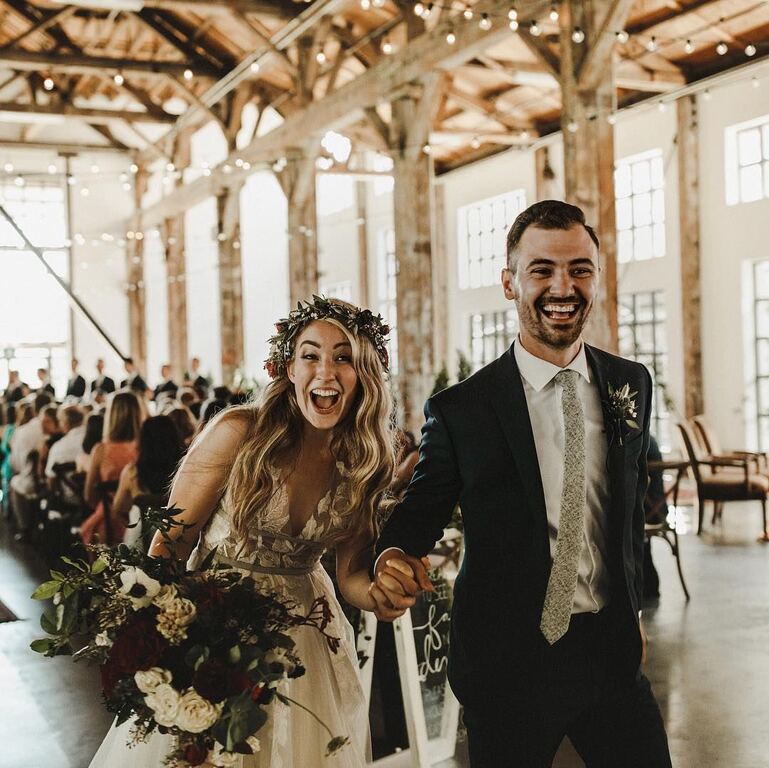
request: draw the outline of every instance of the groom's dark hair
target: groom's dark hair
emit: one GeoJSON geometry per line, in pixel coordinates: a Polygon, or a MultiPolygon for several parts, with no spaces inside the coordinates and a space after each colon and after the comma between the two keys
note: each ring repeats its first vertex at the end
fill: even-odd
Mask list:
{"type": "Polygon", "coordinates": [[[599,241],[592,227],[586,223],[584,212],[578,207],[559,200],[546,200],[535,203],[519,214],[508,232],[506,244],[508,269],[515,271],[517,261],[516,250],[525,230],[530,226],[553,230],[567,230],[576,225],[580,225],[584,227],[597,249],[599,249],[599,241]]]}

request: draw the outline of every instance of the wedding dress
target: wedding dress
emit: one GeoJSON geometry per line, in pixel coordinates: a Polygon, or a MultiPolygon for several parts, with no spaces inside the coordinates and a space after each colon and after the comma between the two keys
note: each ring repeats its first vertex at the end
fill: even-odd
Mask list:
{"type": "MultiPolygon", "coordinates": [[[[346,736],[350,741],[338,753],[325,758],[329,734],[311,715],[296,706],[286,706],[275,699],[269,708],[269,719],[258,735],[261,750],[253,755],[240,757],[234,768],[363,768],[370,755],[368,713],[358,674],[358,665],[353,632],[335,596],[333,584],[320,563],[328,537],[343,524],[340,512],[346,508],[347,486],[343,464],[337,463],[339,482],[323,499],[298,536],[290,536],[287,487],[281,483],[265,509],[256,518],[254,531],[243,549],[232,528],[229,511],[221,503],[203,531],[200,542],[188,561],[188,567],[195,568],[210,550],[217,549],[217,559],[232,565],[237,562],[256,582],[258,590],[272,592],[295,602],[299,611],[307,612],[317,597],[326,596],[334,618],[325,632],[341,639],[341,644],[336,654],[332,653],[321,634],[310,627],[299,627],[293,633],[297,654],[306,668],[304,677],[283,681],[279,690],[308,708],[328,726],[334,736],[346,736]]],[[[139,742],[129,748],[131,720],[119,726],[113,725],[90,764],[90,768],[163,768],[165,759],[173,747],[173,737],[153,731],[147,742],[139,742]]]]}

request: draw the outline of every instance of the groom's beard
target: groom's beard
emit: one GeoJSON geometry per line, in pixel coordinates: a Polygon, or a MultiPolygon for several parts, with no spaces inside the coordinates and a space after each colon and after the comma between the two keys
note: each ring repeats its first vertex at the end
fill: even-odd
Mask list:
{"type": "Polygon", "coordinates": [[[520,325],[539,342],[548,347],[556,349],[565,349],[575,343],[580,337],[593,305],[578,295],[570,298],[568,302],[563,299],[553,300],[539,297],[532,305],[516,299],[520,325]],[[577,302],[578,306],[568,324],[558,324],[551,322],[543,312],[542,307],[547,304],[566,304],[577,302]]]}

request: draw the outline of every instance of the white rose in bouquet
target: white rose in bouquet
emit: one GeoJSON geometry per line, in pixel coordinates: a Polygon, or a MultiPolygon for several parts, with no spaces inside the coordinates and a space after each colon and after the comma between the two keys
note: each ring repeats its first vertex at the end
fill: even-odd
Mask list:
{"type": "Polygon", "coordinates": [[[174,724],[181,729],[190,733],[201,733],[215,724],[221,714],[223,703],[214,704],[201,697],[194,689],[190,688],[181,696],[177,715],[174,724]]]}
{"type": "Polygon", "coordinates": [[[135,673],[134,678],[137,686],[142,693],[147,694],[153,693],[158,686],[162,684],[169,684],[172,679],[172,675],[170,671],[159,667],[153,667],[148,670],[140,670],[135,673]]]}
{"type": "Polygon", "coordinates": [[[154,688],[153,692],[144,697],[145,703],[153,710],[155,721],[160,725],[170,727],[174,725],[181,708],[181,698],[178,692],[168,683],[162,683],[154,688]]]}
{"type": "Polygon", "coordinates": [[[216,742],[213,750],[209,751],[208,762],[219,768],[235,768],[242,756],[236,753],[229,752],[225,751],[222,745],[216,742]]]}
{"type": "Polygon", "coordinates": [[[168,608],[178,596],[178,591],[175,585],[171,584],[163,585],[158,593],[151,602],[162,611],[168,610],[168,608]]]}
{"type": "Polygon", "coordinates": [[[134,566],[126,566],[120,574],[120,579],[121,583],[120,592],[126,595],[131,601],[134,610],[138,610],[149,606],[162,587],[160,583],[146,574],[143,570],[134,566]]]}

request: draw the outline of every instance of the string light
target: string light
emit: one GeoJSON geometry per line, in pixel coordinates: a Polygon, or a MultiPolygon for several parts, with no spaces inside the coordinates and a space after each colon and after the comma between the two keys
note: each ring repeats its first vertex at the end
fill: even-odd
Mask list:
{"type": "Polygon", "coordinates": [[[49,77],[48,77],[44,79],[43,86],[46,91],[51,91],[54,89],[55,85],[54,81],[49,77]]]}
{"type": "Polygon", "coordinates": [[[705,101],[710,101],[712,97],[712,95],[709,89],[707,89],[703,92],[702,96],[705,101]]]}
{"type": "Polygon", "coordinates": [[[327,61],[325,53],[321,50],[316,55],[316,59],[317,63],[322,65],[327,61]]]}
{"type": "Polygon", "coordinates": [[[647,43],[646,46],[647,51],[652,52],[656,52],[658,48],[657,38],[653,35],[647,43]]]}
{"type": "Polygon", "coordinates": [[[432,148],[430,144],[426,142],[422,148],[423,153],[429,156],[432,152],[432,148]]]}
{"type": "Polygon", "coordinates": [[[258,61],[255,61],[250,64],[250,69],[251,73],[255,74],[258,73],[259,69],[260,69],[260,65],[258,61]]]}
{"type": "Polygon", "coordinates": [[[745,55],[749,57],[753,57],[756,53],[757,51],[756,46],[749,42],[745,48],[745,55]]]}
{"type": "Polygon", "coordinates": [[[716,47],[716,51],[718,55],[723,56],[728,52],[728,47],[726,43],[722,41],[716,47]]]}
{"type": "Polygon", "coordinates": [[[627,43],[629,39],[629,35],[627,31],[621,30],[616,33],[616,38],[619,43],[623,45],[627,43]]]}
{"type": "Polygon", "coordinates": [[[760,82],[758,78],[759,77],[753,76],[751,79],[751,83],[753,88],[759,88],[760,86],[760,82]]]}
{"type": "Polygon", "coordinates": [[[483,13],[479,22],[479,26],[483,31],[487,31],[491,29],[492,25],[491,19],[489,17],[487,13],[483,13]]]}
{"type": "Polygon", "coordinates": [[[567,131],[573,134],[577,132],[578,128],[578,124],[573,120],[572,120],[567,123],[567,131]]]}
{"type": "Polygon", "coordinates": [[[188,68],[184,70],[183,76],[185,80],[189,81],[193,79],[193,74],[192,70],[188,68]]]}
{"type": "Polygon", "coordinates": [[[126,182],[125,181],[122,185],[124,191],[128,192],[131,191],[132,188],[130,183],[126,182]]]}
{"type": "Polygon", "coordinates": [[[511,19],[509,22],[509,27],[512,32],[516,32],[518,30],[519,26],[519,22],[515,19],[511,19]]]}
{"type": "Polygon", "coordinates": [[[422,14],[422,19],[426,20],[431,16],[434,6],[432,2],[427,5],[422,14]]]}
{"type": "Polygon", "coordinates": [[[13,172],[14,168],[13,164],[9,162],[6,162],[3,167],[4,171],[9,174],[13,172]]]}
{"type": "Polygon", "coordinates": [[[529,28],[529,31],[532,36],[537,37],[541,35],[541,29],[536,21],[532,21],[529,28]]]}
{"type": "Polygon", "coordinates": [[[575,27],[572,33],[571,38],[573,42],[577,44],[581,44],[585,39],[585,34],[580,27],[575,27]]]}
{"type": "Polygon", "coordinates": [[[414,13],[421,18],[425,10],[424,6],[421,2],[417,2],[414,7],[414,13]]]}
{"type": "Polygon", "coordinates": [[[481,144],[480,139],[476,136],[474,136],[471,141],[471,148],[473,149],[477,149],[479,148],[481,144]]]}
{"type": "Polygon", "coordinates": [[[381,8],[385,5],[385,0],[373,0],[373,6],[377,8],[381,8]]]}
{"type": "Polygon", "coordinates": [[[559,20],[559,13],[558,8],[554,3],[551,7],[549,14],[550,21],[554,23],[559,20]]]}
{"type": "Polygon", "coordinates": [[[610,125],[614,126],[615,125],[617,121],[617,117],[616,113],[612,112],[607,117],[607,121],[610,125]]]}
{"type": "Polygon", "coordinates": [[[473,12],[471,8],[469,7],[465,7],[463,11],[463,15],[464,19],[468,20],[472,20],[473,16],[473,12]]]}
{"type": "Polygon", "coordinates": [[[662,100],[661,99],[658,103],[658,110],[661,112],[665,112],[667,108],[667,107],[666,103],[662,100]]]}
{"type": "Polygon", "coordinates": [[[387,55],[391,55],[393,51],[393,46],[389,39],[385,38],[382,43],[381,48],[383,54],[387,55]]]}
{"type": "Polygon", "coordinates": [[[517,20],[518,18],[518,13],[517,9],[514,7],[508,11],[508,19],[512,21],[513,20],[517,20]]]}
{"type": "Polygon", "coordinates": [[[114,82],[117,86],[121,86],[124,84],[125,80],[124,76],[119,72],[117,72],[114,76],[113,78],[114,82]]]}
{"type": "Polygon", "coordinates": [[[691,54],[693,53],[695,49],[695,45],[693,44],[691,40],[687,39],[684,46],[684,49],[687,54],[691,54]]]}
{"type": "Polygon", "coordinates": [[[360,6],[362,10],[369,10],[371,6],[371,0],[360,0],[360,6]]]}
{"type": "Polygon", "coordinates": [[[447,32],[446,39],[446,43],[449,45],[454,45],[456,42],[456,36],[452,29],[452,31],[447,32]]]}
{"type": "Polygon", "coordinates": [[[166,165],[166,171],[169,173],[173,173],[175,170],[175,166],[173,162],[168,162],[166,165]]]}
{"type": "Polygon", "coordinates": [[[67,184],[70,186],[75,186],[77,182],[74,176],[70,174],[67,177],[67,184]]]}
{"type": "Polygon", "coordinates": [[[133,174],[139,173],[138,172],[139,168],[137,164],[136,163],[132,163],[129,167],[129,171],[133,174]]]}
{"type": "Polygon", "coordinates": [[[58,169],[56,165],[54,164],[49,164],[48,169],[48,173],[52,175],[56,173],[58,169]]]}
{"type": "Polygon", "coordinates": [[[81,196],[85,197],[89,197],[90,192],[88,187],[82,187],[80,191],[81,196]]]}
{"type": "Polygon", "coordinates": [[[25,181],[23,177],[19,175],[17,175],[14,180],[14,184],[18,187],[22,187],[25,185],[25,181]]]}

